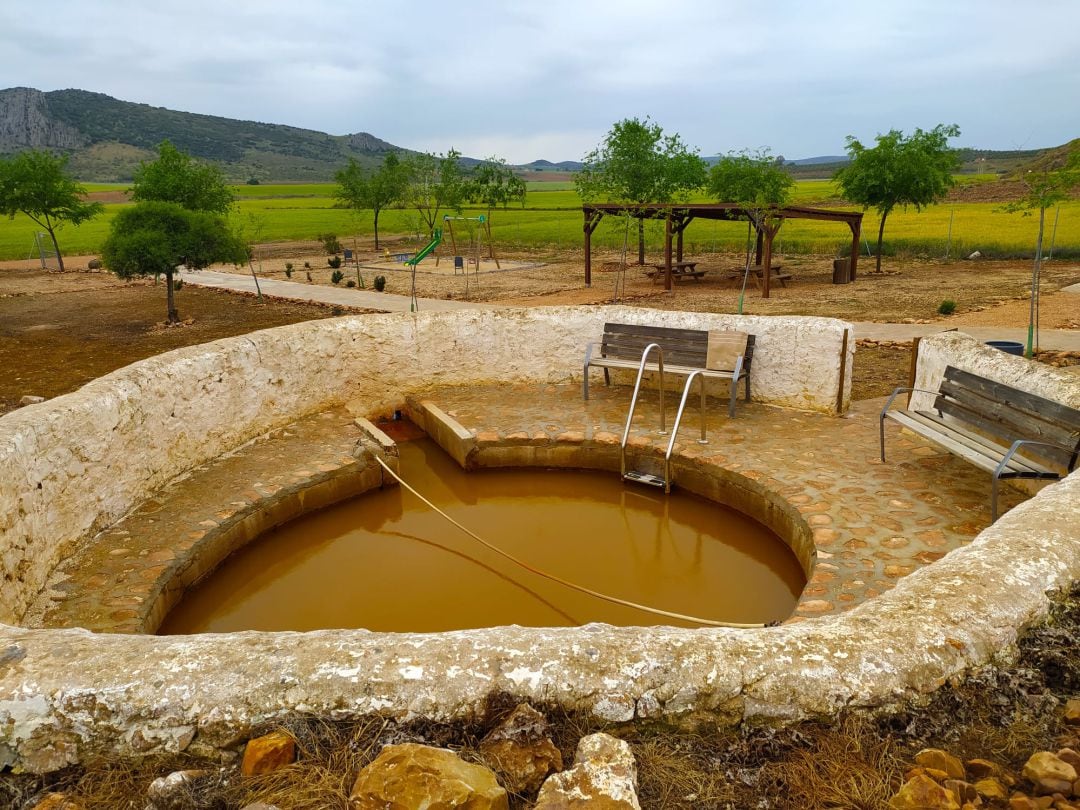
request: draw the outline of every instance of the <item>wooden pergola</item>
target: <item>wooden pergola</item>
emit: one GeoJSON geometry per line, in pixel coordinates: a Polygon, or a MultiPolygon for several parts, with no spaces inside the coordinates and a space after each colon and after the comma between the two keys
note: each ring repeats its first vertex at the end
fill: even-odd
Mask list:
{"type": "MultiPolygon", "coordinates": [[[[672,267],[674,262],[683,262],[683,237],[685,229],[695,218],[732,221],[747,220],[752,221],[748,209],[733,203],[675,204],[583,204],[585,245],[585,282],[587,287],[591,287],[591,236],[604,215],[629,215],[639,219],[663,219],[665,223],[665,289],[671,291],[673,284],[672,267]]],[[[772,243],[785,219],[807,219],[847,223],[851,231],[850,280],[855,281],[861,234],[862,213],[800,206],[788,206],[769,210],[767,224],[757,227],[755,263],[762,267],[762,297],[768,298],[770,294],[772,243]]]]}

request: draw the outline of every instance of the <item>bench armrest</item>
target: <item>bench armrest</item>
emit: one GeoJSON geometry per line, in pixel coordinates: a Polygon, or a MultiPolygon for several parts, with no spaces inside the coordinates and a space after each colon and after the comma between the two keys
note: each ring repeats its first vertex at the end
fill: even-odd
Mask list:
{"type": "Polygon", "coordinates": [[[1068,453],[1074,453],[1073,449],[1058,444],[1037,440],[1019,439],[1014,441],[999,463],[993,474],[993,478],[998,478],[1005,469],[1013,456],[1019,451],[1021,447],[1028,445],[1035,445],[1053,448],[1068,453]]]}
{"type": "Polygon", "coordinates": [[[590,363],[594,348],[603,344],[599,341],[595,341],[587,343],[585,353],[585,357],[584,361],[587,368],[590,363]]]}
{"type": "Polygon", "coordinates": [[[897,387],[891,394],[880,414],[880,419],[884,420],[886,414],[890,409],[895,399],[899,394],[907,392],[919,392],[931,394],[939,394],[939,391],[933,391],[925,389],[910,387],[897,387]]]}

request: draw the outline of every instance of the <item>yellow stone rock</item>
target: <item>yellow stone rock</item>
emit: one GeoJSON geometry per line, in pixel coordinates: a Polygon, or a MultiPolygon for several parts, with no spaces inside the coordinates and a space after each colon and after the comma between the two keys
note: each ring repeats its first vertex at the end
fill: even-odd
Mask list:
{"type": "Polygon", "coordinates": [[[350,809],[355,810],[412,810],[416,808],[461,808],[465,810],[508,810],[508,796],[490,769],[464,761],[452,751],[411,743],[385,746],[375,760],[359,772],[350,794],[350,809]]]}
{"type": "Polygon", "coordinates": [[[975,782],[974,787],[980,797],[987,800],[1002,799],[1007,798],[1008,792],[1006,788],[997,778],[991,777],[986,777],[975,782]]]}
{"type": "Polygon", "coordinates": [[[937,770],[945,772],[951,779],[966,779],[966,771],[960,759],[940,749],[934,748],[928,748],[920,751],[915,757],[915,762],[924,768],[937,770]]]}
{"type": "Polygon", "coordinates": [[[240,772],[245,776],[269,773],[293,762],[295,758],[295,741],[291,735],[281,731],[276,731],[269,734],[250,740],[246,746],[240,772]]]}
{"type": "Polygon", "coordinates": [[[898,793],[890,799],[889,806],[895,810],[960,810],[960,805],[952,793],[927,776],[923,775],[918,775],[903,785],[898,793]]]}

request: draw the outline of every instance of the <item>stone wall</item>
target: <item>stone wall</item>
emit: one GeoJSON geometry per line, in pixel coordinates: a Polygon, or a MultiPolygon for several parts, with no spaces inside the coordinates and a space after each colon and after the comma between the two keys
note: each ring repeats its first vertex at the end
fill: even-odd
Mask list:
{"type": "MultiPolygon", "coordinates": [[[[453,721],[473,718],[493,692],[584,711],[613,722],[650,718],[674,723],[785,720],[829,715],[844,707],[880,708],[928,692],[1013,645],[1019,630],[1047,613],[1050,591],[1067,586],[1080,576],[1080,474],[1073,475],[1010,511],[969,545],[901,580],[893,590],[841,615],[756,631],[588,626],[562,629],[497,628],[428,635],[337,631],[156,638],[0,627],[0,764],[47,772],[95,754],[134,755],[181,750],[204,753],[235,746],[260,724],[313,714],[342,719],[368,714],[453,721]]],[[[114,425],[141,425],[146,449],[129,460],[147,476],[165,476],[198,456],[199,437],[218,448],[328,400],[364,395],[374,410],[394,404],[412,387],[486,377],[571,379],[580,351],[577,339],[599,314],[588,309],[527,313],[472,313],[406,318],[347,319],[253,335],[211,348],[187,350],[128,368],[73,395],[0,419],[0,492],[16,506],[21,502],[10,489],[66,479],[66,493],[80,504],[115,508],[147,488],[121,468],[111,472],[127,489],[99,497],[81,492],[70,469],[50,480],[52,467],[30,450],[66,465],[84,464],[82,489],[95,493],[107,476],[94,467],[120,464],[125,456],[105,450],[114,425]],[[184,435],[173,429],[145,434],[173,410],[198,422],[184,435]],[[103,410],[102,435],[76,431],[79,421],[103,410]],[[93,458],[57,451],[72,444],[95,451],[93,458]],[[203,384],[215,394],[196,405],[203,384]]],[[[24,514],[3,527],[34,525],[33,541],[47,550],[100,517],[60,508],[52,515],[24,514]]],[[[960,362],[972,347],[958,336],[926,340],[937,361],[960,362]]],[[[114,440],[122,451],[136,453],[121,433],[114,440]]],[[[1051,372],[1030,366],[1030,378],[1051,372]]],[[[26,506],[44,509],[31,493],[26,506]]]]}

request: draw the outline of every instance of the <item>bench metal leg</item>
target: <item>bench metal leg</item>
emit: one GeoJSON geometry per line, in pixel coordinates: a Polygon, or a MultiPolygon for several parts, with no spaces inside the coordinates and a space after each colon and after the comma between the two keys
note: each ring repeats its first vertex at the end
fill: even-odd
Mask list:
{"type": "Polygon", "coordinates": [[[605,382],[605,385],[610,386],[610,376],[609,369],[605,367],[603,370],[605,382]]]}
{"type": "Polygon", "coordinates": [[[736,359],[732,377],[729,401],[729,418],[735,418],[735,409],[738,393],[738,384],[742,369],[743,358],[740,354],[736,359]]]}
{"type": "Polygon", "coordinates": [[[588,402],[589,396],[589,364],[587,361],[584,366],[583,377],[583,399],[588,402]]]}
{"type": "Polygon", "coordinates": [[[750,376],[748,372],[745,377],[745,402],[751,402],[750,381],[750,376]]]}
{"type": "Polygon", "coordinates": [[[884,420],[886,411],[882,411],[879,417],[879,427],[880,449],[880,457],[883,464],[886,460],[885,453],[884,420]]]}
{"type": "Polygon", "coordinates": [[[998,483],[999,479],[995,473],[992,477],[991,507],[992,523],[996,521],[998,514],[997,508],[998,492],[998,483]]]}

